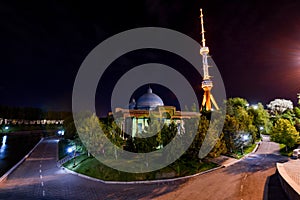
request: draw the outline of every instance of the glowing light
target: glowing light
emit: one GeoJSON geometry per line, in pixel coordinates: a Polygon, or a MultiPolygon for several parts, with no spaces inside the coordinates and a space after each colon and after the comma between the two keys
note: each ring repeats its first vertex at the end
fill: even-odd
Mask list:
{"type": "Polygon", "coordinates": [[[7,126],[6,125],[5,130],[8,130],[10,128],[7,126]]]}
{"type": "Polygon", "coordinates": [[[249,138],[249,136],[247,135],[243,135],[243,141],[247,141],[249,138]]]}
{"type": "Polygon", "coordinates": [[[2,142],[2,146],[5,146],[6,144],[7,136],[5,136],[7,135],[3,136],[2,142]]]}
{"type": "Polygon", "coordinates": [[[71,148],[70,146],[67,150],[68,153],[71,153],[73,150],[72,146],[71,148]]]}
{"type": "Polygon", "coordinates": [[[63,136],[64,134],[64,130],[60,130],[57,132],[58,134],[63,136]]]}
{"type": "Polygon", "coordinates": [[[258,109],[258,105],[252,105],[253,109],[256,109],[254,110],[258,109]]]}

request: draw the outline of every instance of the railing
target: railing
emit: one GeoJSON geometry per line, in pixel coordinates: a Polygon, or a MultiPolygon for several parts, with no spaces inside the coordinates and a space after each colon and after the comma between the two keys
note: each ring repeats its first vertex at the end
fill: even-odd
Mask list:
{"type": "MultiPolygon", "coordinates": [[[[57,161],[57,167],[60,167],[65,163],[74,158],[74,157],[73,153],[72,155],[68,155],[61,159],[57,161]]],[[[76,153],[75,158],[81,155],[80,153],[76,153]]]]}

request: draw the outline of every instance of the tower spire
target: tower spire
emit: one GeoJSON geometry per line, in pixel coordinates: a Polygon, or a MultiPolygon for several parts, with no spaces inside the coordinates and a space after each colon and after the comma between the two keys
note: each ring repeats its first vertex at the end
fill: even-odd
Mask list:
{"type": "Polygon", "coordinates": [[[203,99],[202,101],[201,110],[211,111],[212,106],[211,105],[212,102],[214,106],[218,111],[219,109],[219,108],[213,96],[210,92],[213,86],[213,82],[211,81],[209,73],[208,68],[209,67],[207,59],[209,51],[209,49],[205,44],[205,37],[204,32],[205,34],[204,27],[204,23],[202,9],[200,9],[201,28],[202,42],[202,46],[200,49],[200,54],[202,55],[203,73],[203,77],[202,86],[201,86],[204,91],[203,99]]]}
{"type": "Polygon", "coordinates": [[[205,47],[205,40],[206,42],[205,38],[205,36],[204,32],[205,34],[204,27],[204,23],[203,18],[202,7],[200,10],[201,27],[202,33],[201,31],[202,37],[202,46],[205,47]]]}

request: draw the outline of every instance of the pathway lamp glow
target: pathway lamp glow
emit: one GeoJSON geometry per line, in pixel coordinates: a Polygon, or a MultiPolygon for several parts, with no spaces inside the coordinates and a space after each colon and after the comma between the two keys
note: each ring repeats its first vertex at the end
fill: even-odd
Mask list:
{"type": "Polygon", "coordinates": [[[252,105],[253,109],[256,109],[254,110],[258,109],[258,105],[254,104],[256,105],[252,105]]]}
{"type": "Polygon", "coordinates": [[[69,153],[73,153],[71,152],[75,151],[76,147],[75,149],[75,146],[71,146],[67,148],[67,152],[69,153]]]}

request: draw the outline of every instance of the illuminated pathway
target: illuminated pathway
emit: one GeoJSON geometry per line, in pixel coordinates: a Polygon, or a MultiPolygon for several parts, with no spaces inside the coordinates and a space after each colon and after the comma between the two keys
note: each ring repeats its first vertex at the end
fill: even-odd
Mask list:
{"type": "MultiPolygon", "coordinates": [[[[126,185],[108,185],[88,180],[65,172],[61,169],[56,167],[57,144],[57,140],[51,139],[47,139],[42,142],[25,162],[10,175],[6,181],[0,183],[0,199],[9,199],[13,200],[20,199],[83,199],[87,200],[98,199],[160,199],[164,200],[177,199],[240,199],[263,199],[263,195],[267,178],[275,173],[275,163],[285,159],[277,154],[278,145],[274,143],[266,141],[262,143],[257,153],[231,166],[217,170],[213,172],[202,175],[185,182],[179,182],[164,184],[126,185]]],[[[280,193],[276,194],[277,199],[285,199],[280,192],[280,188],[275,189],[280,193]]]]}

